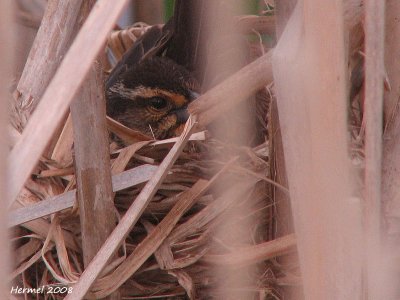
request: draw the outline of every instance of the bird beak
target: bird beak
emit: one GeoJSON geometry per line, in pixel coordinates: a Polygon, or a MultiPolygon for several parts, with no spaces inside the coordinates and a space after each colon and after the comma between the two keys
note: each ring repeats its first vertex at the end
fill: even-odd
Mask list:
{"type": "MultiPolygon", "coordinates": [[[[183,131],[184,127],[184,125],[189,118],[190,115],[187,109],[187,107],[179,109],[178,109],[174,111],[174,113],[176,116],[177,120],[177,124],[181,124],[177,127],[174,129],[175,136],[179,136],[183,131]]],[[[196,99],[201,95],[196,92],[192,91],[190,91],[187,99],[191,102],[196,99]]]]}
{"type": "MultiPolygon", "coordinates": [[[[190,114],[189,113],[187,109],[187,107],[179,109],[178,109],[174,111],[175,116],[176,115],[178,124],[185,124],[188,119],[190,114]]],[[[190,103],[201,95],[196,92],[192,91],[191,91],[190,90],[188,99],[190,103]]]]}
{"type": "Polygon", "coordinates": [[[183,108],[174,111],[174,112],[176,116],[178,125],[179,124],[185,124],[189,117],[189,113],[187,109],[188,108],[183,108]]]}

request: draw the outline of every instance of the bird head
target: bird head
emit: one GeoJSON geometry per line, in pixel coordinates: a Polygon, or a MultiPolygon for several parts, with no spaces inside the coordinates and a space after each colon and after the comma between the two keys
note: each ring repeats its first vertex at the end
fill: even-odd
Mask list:
{"type": "Polygon", "coordinates": [[[164,57],[154,57],[143,60],[123,73],[106,91],[107,103],[107,114],[117,121],[130,128],[138,131],[156,139],[163,139],[179,135],[183,129],[183,127],[189,116],[187,109],[188,104],[198,96],[199,85],[193,76],[183,67],[177,64],[173,61],[164,57]]]}

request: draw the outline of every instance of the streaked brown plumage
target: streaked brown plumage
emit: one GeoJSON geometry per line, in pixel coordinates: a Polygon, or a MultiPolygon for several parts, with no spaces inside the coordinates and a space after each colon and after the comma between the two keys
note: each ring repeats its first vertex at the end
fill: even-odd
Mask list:
{"type": "Polygon", "coordinates": [[[154,26],[150,29],[139,39],[135,43],[113,70],[106,83],[107,114],[117,121],[130,128],[157,139],[169,138],[180,134],[189,115],[186,109],[188,104],[197,97],[200,90],[200,85],[189,70],[193,71],[194,58],[190,55],[192,47],[197,47],[193,41],[197,38],[198,31],[188,29],[193,28],[192,23],[190,11],[202,1],[187,0],[183,1],[177,0],[175,15],[165,26],[154,26]],[[187,4],[192,9],[185,9],[187,4]]]}

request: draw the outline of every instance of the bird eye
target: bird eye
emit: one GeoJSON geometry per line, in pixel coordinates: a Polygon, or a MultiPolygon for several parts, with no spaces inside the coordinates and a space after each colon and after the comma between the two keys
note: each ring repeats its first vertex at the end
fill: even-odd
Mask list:
{"type": "Polygon", "coordinates": [[[160,110],[166,108],[168,103],[166,99],[159,97],[153,97],[148,100],[150,102],[148,102],[150,106],[158,110],[160,110]]]}

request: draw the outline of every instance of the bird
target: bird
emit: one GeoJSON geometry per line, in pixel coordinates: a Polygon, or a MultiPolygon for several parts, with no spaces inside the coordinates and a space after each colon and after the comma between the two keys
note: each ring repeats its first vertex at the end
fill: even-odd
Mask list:
{"type": "MultiPolygon", "coordinates": [[[[232,28],[226,25],[219,27],[219,20],[230,18],[233,23],[234,18],[228,13],[231,1],[185,0],[175,0],[174,16],[164,25],[154,25],[143,34],[124,55],[114,68],[106,81],[105,87],[107,115],[127,127],[154,139],[164,139],[178,136],[182,131],[189,116],[187,109],[188,105],[209,89],[213,87],[225,78],[245,65],[247,61],[235,41],[230,49],[234,55],[219,52],[214,45],[231,40],[230,35],[226,33],[232,28]],[[226,71],[212,74],[213,67],[219,64],[219,57],[235,57],[229,61],[229,68],[224,68],[224,59],[220,68],[226,71]],[[211,41],[209,34],[217,29],[219,34],[227,34],[216,43],[211,41]]],[[[236,108],[239,114],[232,110],[223,115],[206,129],[218,139],[233,141],[240,144],[253,143],[258,143],[264,138],[266,125],[262,128],[255,138],[246,134],[254,128],[256,116],[240,119],[234,115],[254,114],[251,105],[244,103],[236,108]]],[[[264,109],[260,114],[264,119],[267,115],[264,109]]],[[[114,137],[114,141],[123,144],[120,140],[114,137]]]]}
{"type": "Polygon", "coordinates": [[[187,105],[198,97],[199,84],[195,79],[187,70],[170,59],[163,57],[153,57],[142,61],[135,65],[119,76],[115,83],[110,86],[107,90],[107,112],[109,116],[124,125],[156,139],[163,139],[173,137],[179,135],[182,131],[184,125],[190,116],[187,110],[187,105]]]}
{"type": "Polygon", "coordinates": [[[105,83],[106,107],[107,115],[125,126],[155,139],[164,139],[177,136],[182,132],[185,123],[189,117],[187,106],[200,95],[201,84],[194,74],[192,50],[196,45],[199,30],[187,30],[191,28],[200,28],[193,25],[194,18],[191,13],[199,1],[189,0],[184,1],[178,0],[175,5],[175,15],[164,26],[156,25],[152,27],[136,41],[114,68],[105,83]]]}

